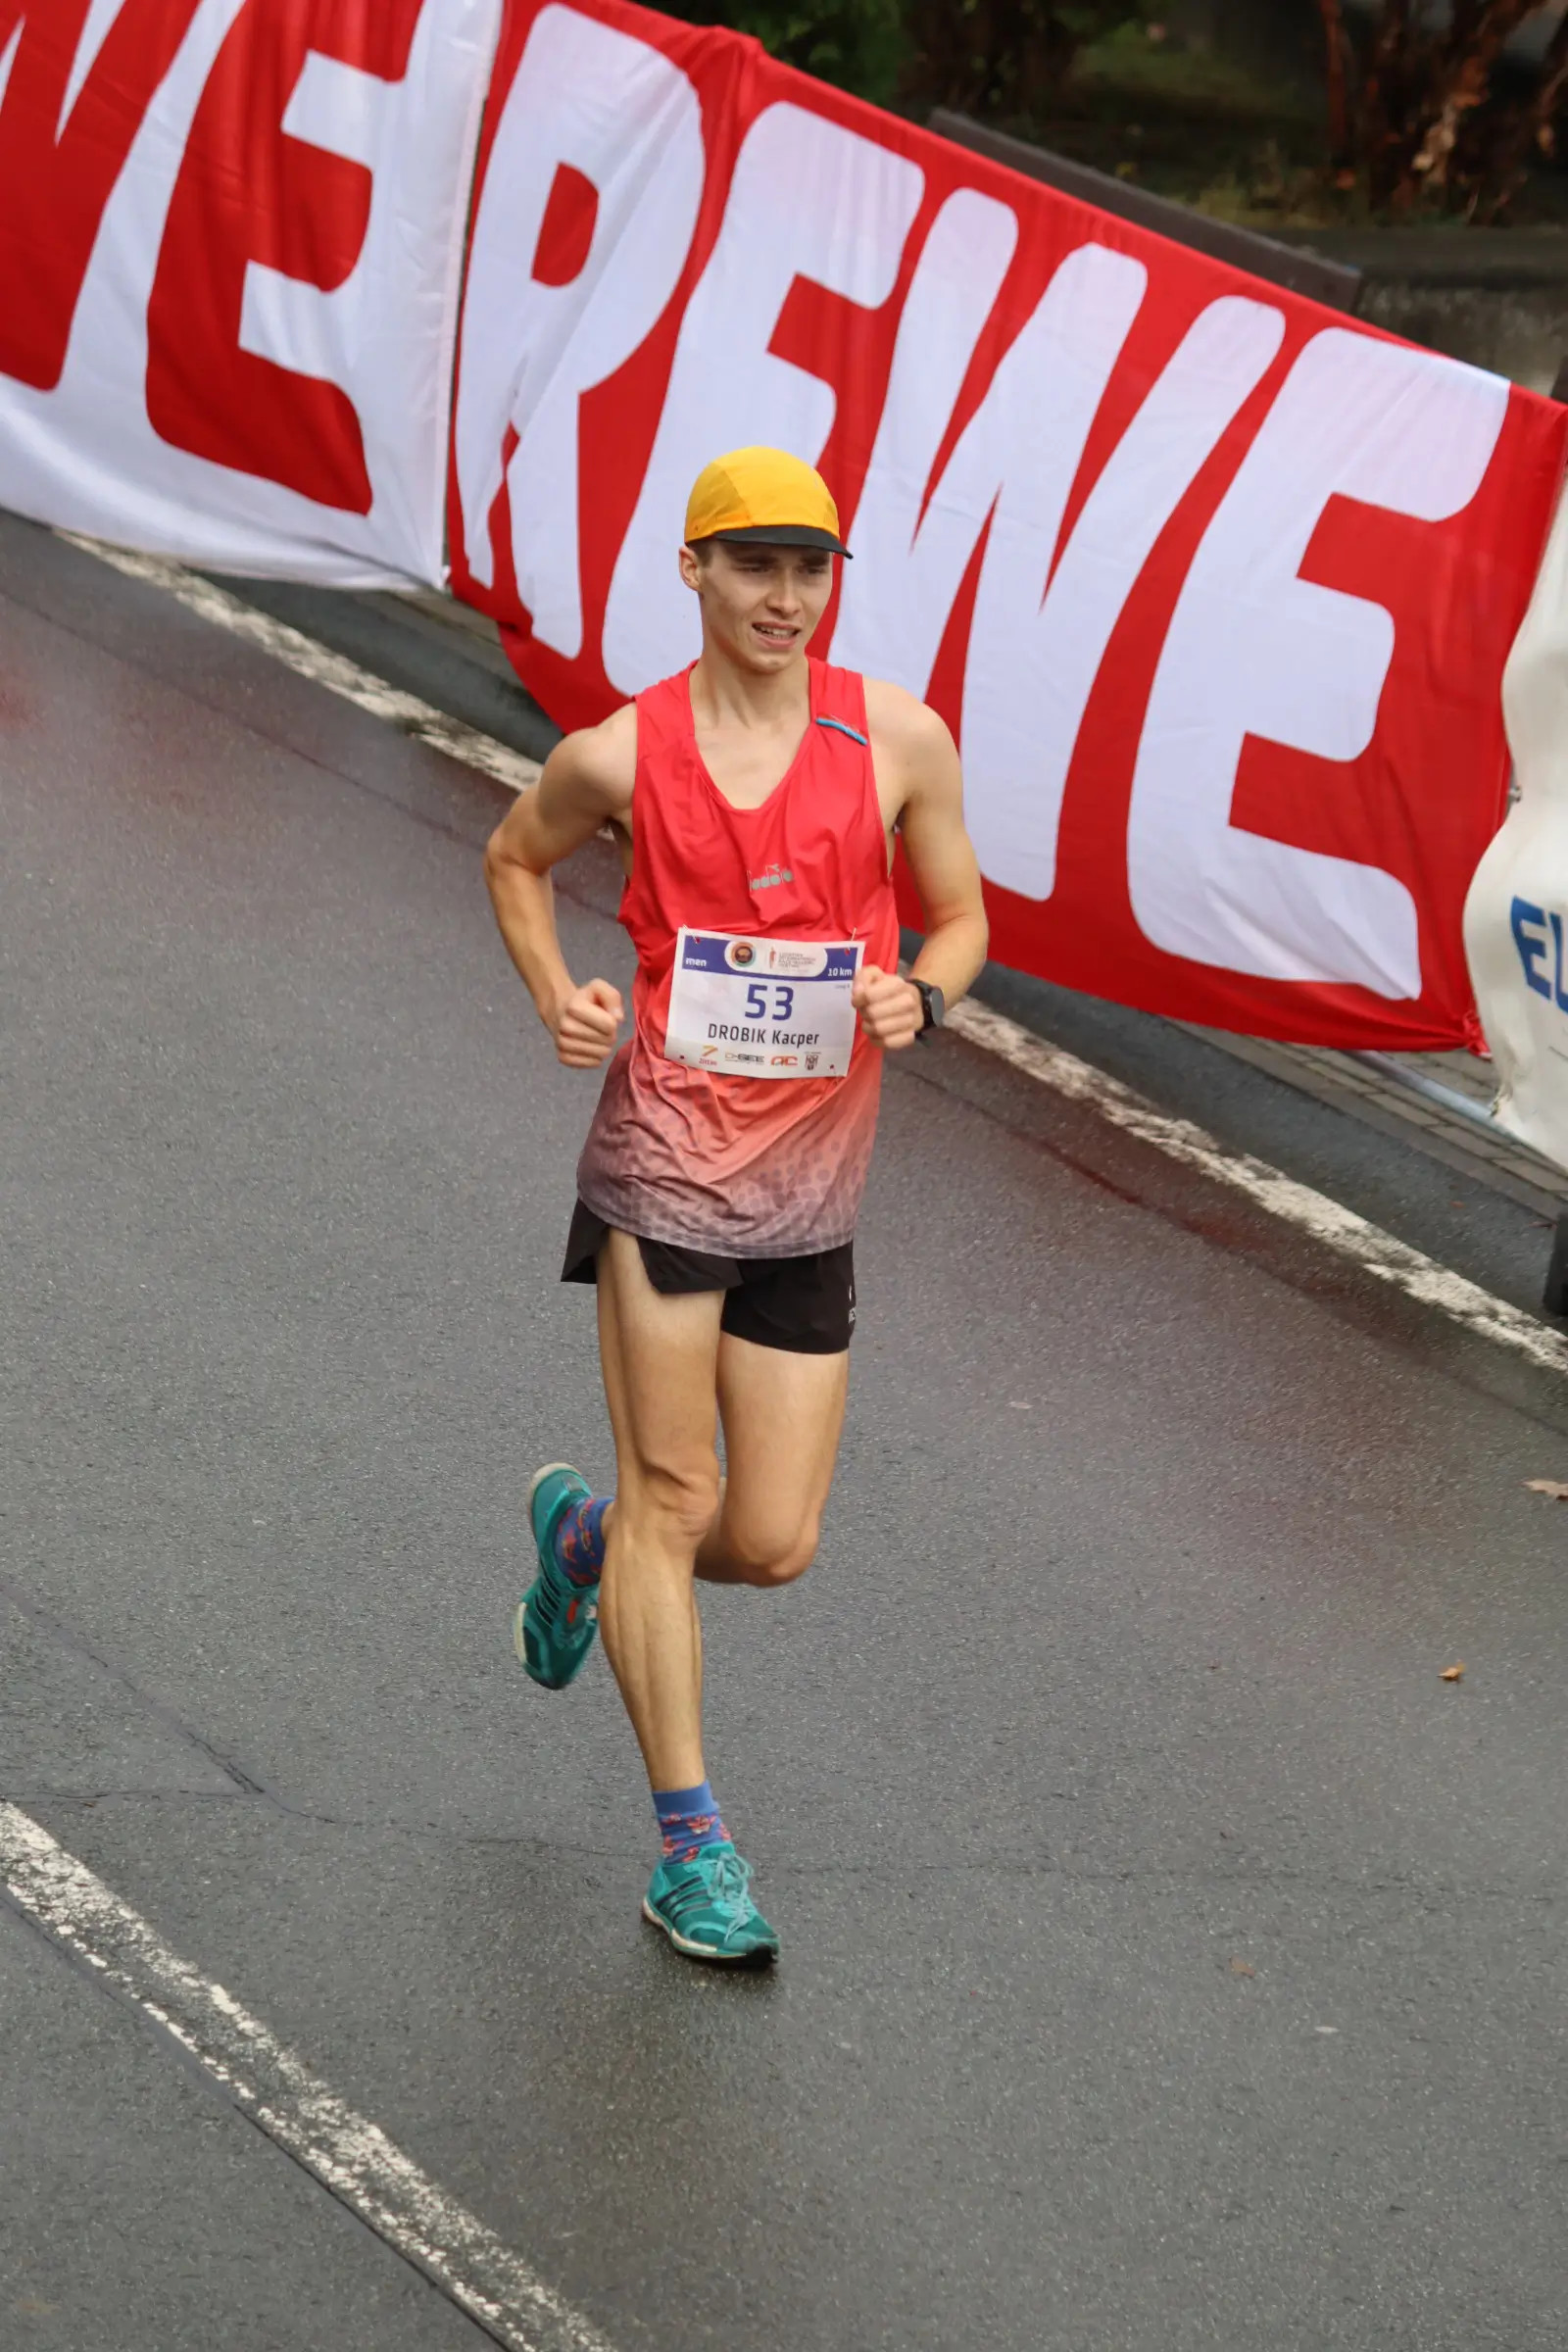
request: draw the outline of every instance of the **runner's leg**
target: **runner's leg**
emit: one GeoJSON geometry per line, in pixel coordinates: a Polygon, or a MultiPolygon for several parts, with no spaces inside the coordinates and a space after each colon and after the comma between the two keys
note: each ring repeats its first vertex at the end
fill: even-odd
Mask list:
{"type": "Polygon", "coordinates": [[[618,1488],[604,1520],[608,1544],[600,1593],[600,1631],[647,1765],[663,1850],[643,1901],[644,1916],[690,1958],[756,1967],[776,1959],[779,1939],[751,1897],[749,1865],[736,1853],[706,1774],[701,1722],[702,1651],[693,1577],[702,1546],[730,1581],[782,1582],[808,1565],[831,1475],[844,1401],[847,1361],[781,1353],[720,1332],[723,1293],[664,1297],[653,1289],[634,1239],[612,1232],[597,1259],[602,1363],[617,1451],[618,1488]],[[734,1501],[722,1507],[715,1440],[722,1390],[734,1501]]]}
{"type": "Polygon", "coordinates": [[[723,1332],[717,1351],[717,1397],[724,1430],[727,1472],[720,1507],[697,1553],[697,1574],[706,1581],[774,1586],[790,1582],[811,1564],[833,1474],[847,1398],[849,1352],[828,1355],[782,1350],[723,1332]]]}
{"type": "Polygon", "coordinates": [[[690,1788],[705,1782],[701,1726],[701,1638],[693,1586],[696,1552],[718,1507],[716,1381],[722,1292],[663,1297],[649,1282],[635,1239],[612,1231],[598,1258],[601,1356],[617,1458],[616,1499],[607,1519],[607,1553],[599,1599],[599,1630],[656,1791],[690,1788]]]}

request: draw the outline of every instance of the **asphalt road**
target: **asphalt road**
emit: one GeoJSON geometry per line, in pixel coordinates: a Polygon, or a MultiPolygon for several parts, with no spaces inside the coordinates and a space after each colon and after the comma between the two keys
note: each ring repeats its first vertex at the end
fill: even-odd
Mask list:
{"type": "MultiPolygon", "coordinates": [[[[1523,1482],[1568,1474],[1568,1393],[950,1036],[893,1066],[860,1249],[861,1318],[845,1452],[818,1569],[784,1594],[716,1593],[708,1607],[711,1773],[786,1947],[775,1977],[720,1980],[679,1963],[636,1917],[652,1842],[634,1751],[601,1662],[561,1698],[535,1691],[510,1655],[526,1477],[557,1454],[609,1478],[588,1296],[555,1281],[591,1087],[557,1068],[489,925],[476,854],[498,807],[492,788],[86,556],[0,522],[0,1298],[4,1298],[0,1794],[23,1805],[629,2352],[760,2344],[791,2352],[1559,2352],[1568,2332],[1568,1973],[1563,1954],[1568,1523],[1523,1482]]],[[[0,1910],[0,2343],[23,2352],[455,2348],[484,2341],[472,2323],[257,2132],[212,2083],[15,1913],[0,1910]]],[[[568,876],[562,924],[575,969],[627,972],[599,852],[568,876]]]]}

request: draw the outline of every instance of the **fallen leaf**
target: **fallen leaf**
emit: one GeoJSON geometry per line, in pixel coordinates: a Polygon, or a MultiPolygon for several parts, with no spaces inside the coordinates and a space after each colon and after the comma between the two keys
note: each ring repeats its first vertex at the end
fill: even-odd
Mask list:
{"type": "Polygon", "coordinates": [[[1137,177],[1139,166],[1135,161],[1127,160],[1117,164],[1115,168],[1115,176],[1125,180],[1137,177]]]}
{"type": "Polygon", "coordinates": [[[1456,1683],[1463,1679],[1466,1671],[1465,1665],[1461,1662],[1442,1671],[1441,1679],[1450,1683],[1456,1683]]]}
{"type": "Polygon", "coordinates": [[[1541,1494],[1559,1500],[1568,1500],[1568,1483],[1559,1481],[1537,1479],[1524,1482],[1528,1491],[1541,1494]]]}
{"type": "Polygon", "coordinates": [[[1255,1976],[1255,1970],[1253,1966],[1245,1960],[1238,1957],[1233,1957],[1230,1962],[1230,1970],[1235,1976],[1250,1978],[1255,1976]]]}

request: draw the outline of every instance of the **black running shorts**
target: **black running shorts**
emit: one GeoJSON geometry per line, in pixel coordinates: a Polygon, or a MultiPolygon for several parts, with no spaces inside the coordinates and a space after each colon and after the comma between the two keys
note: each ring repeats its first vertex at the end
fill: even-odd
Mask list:
{"type": "MultiPolygon", "coordinates": [[[[849,1348],[856,1317],[853,1243],[806,1255],[749,1258],[714,1254],[637,1237],[644,1267],[654,1288],[663,1296],[724,1292],[721,1330],[757,1345],[792,1352],[837,1354],[849,1348]]],[[[597,1256],[612,1228],[579,1200],[572,1216],[562,1280],[593,1284],[597,1278],[597,1256]]]]}

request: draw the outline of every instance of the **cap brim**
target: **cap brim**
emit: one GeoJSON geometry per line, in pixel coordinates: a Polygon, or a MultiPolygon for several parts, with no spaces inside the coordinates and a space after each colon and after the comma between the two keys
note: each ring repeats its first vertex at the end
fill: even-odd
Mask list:
{"type": "Polygon", "coordinates": [[[820,549],[850,559],[851,553],[833,533],[822,527],[803,525],[765,524],[721,529],[714,532],[702,534],[702,539],[740,543],[751,543],[820,549]]]}

